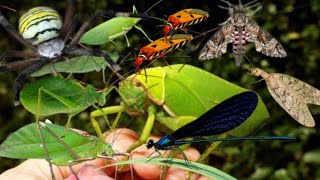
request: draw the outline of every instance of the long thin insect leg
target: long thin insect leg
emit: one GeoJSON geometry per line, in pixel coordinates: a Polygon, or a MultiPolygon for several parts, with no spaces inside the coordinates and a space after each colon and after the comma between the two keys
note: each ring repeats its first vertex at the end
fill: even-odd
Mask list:
{"type": "Polygon", "coordinates": [[[14,38],[24,45],[28,47],[34,51],[35,53],[37,50],[37,48],[30,43],[24,39],[23,38],[20,34],[7,20],[0,11],[0,23],[14,38]]]}
{"type": "Polygon", "coordinates": [[[49,155],[45,142],[41,129],[39,121],[40,108],[41,100],[41,89],[39,89],[38,92],[37,106],[36,121],[36,126],[40,137],[41,143],[43,147],[44,151],[46,155],[46,159],[49,164],[49,167],[52,179],[54,180],[56,179],[54,173],[53,168],[49,155]]]}
{"type": "Polygon", "coordinates": [[[41,141],[42,146],[46,155],[46,159],[49,164],[50,174],[51,172],[51,178],[54,180],[56,179],[54,174],[53,167],[51,161],[50,157],[49,159],[49,154],[45,143],[43,135],[41,131],[41,129],[39,123],[36,124],[37,128],[41,141]]]}
{"type": "Polygon", "coordinates": [[[41,122],[39,122],[40,125],[53,137],[67,149],[74,157],[74,158],[79,159],[81,159],[81,157],[71,148],[59,137],[52,131],[47,127],[45,123],[41,122]]]}
{"type": "Polygon", "coordinates": [[[77,175],[73,168],[72,169],[72,164],[75,163],[82,162],[83,161],[87,161],[95,159],[96,158],[82,158],[84,159],[69,160],[68,162],[68,166],[70,170],[75,176],[77,179],[77,180],[81,180],[80,179],[77,175]]]}
{"type": "Polygon", "coordinates": [[[181,148],[177,146],[178,147],[171,147],[167,149],[170,150],[179,150],[181,155],[182,155],[188,167],[189,162],[186,156],[181,148]]]}
{"type": "MultiPolygon", "coordinates": [[[[129,153],[114,153],[113,156],[128,156],[130,161],[132,158],[131,154],[129,153]]],[[[131,162],[129,166],[130,166],[131,175],[131,179],[133,180],[134,179],[133,172],[133,166],[131,162]]]]}
{"type": "Polygon", "coordinates": [[[46,64],[47,62],[45,58],[40,58],[36,63],[28,67],[21,72],[17,77],[14,84],[14,96],[15,100],[14,105],[19,105],[20,103],[19,98],[20,92],[24,83],[25,83],[28,77],[34,72],[38,70],[46,64]]]}
{"type": "MultiPolygon", "coordinates": [[[[105,155],[97,155],[98,159],[99,158],[109,159],[115,161],[117,164],[118,162],[118,159],[117,158],[105,155]]],[[[115,179],[117,179],[118,165],[118,164],[116,166],[115,179]]]]}

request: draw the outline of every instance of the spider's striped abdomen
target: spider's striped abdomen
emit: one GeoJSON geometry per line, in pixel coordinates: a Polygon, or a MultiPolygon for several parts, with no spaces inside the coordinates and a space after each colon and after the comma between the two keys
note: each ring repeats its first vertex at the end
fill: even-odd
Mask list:
{"type": "Polygon", "coordinates": [[[32,43],[34,45],[38,45],[41,43],[57,37],[59,36],[59,32],[62,26],[62,21],[60,15],[53,9],[49,7],[35,7],[30,10],[21,16],[20,20],[19,21],[19,30],[23,37],[25,39],[32,43]]]}

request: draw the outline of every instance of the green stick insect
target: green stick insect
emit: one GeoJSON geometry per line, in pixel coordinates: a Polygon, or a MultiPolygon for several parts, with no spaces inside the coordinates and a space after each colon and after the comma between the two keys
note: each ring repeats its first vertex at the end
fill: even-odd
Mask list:
{"type": "MultiPolygon", "coordinates": [[[[95,111],[90,114],[90,118],[96,132],[101,139],[105,139],[95,118],[99,116],[105,116],[117,113],[116,119],[113,124],[119,120],[123,112],[135,117],[146,119],[146,123],[139,141],[132,145],[128,150],[129,152],[146,141],[152,129],[155,119],[170,129],[175,130],[195,119],[222,101],[234,95],[246,90],[205,71],[192,66],[186,65],[181,69],[182,65],[171,65],[171,66],[151,68],[146,68],[147,82],[145,74],[134,74],[119,83],[119,88],[113,86],[99,92],[90,85],[85,88],[76,82],[72,81],[72,86],[68,85],[71,80],[60,80],[51,78],[47,78],[31,83],[24,88],[21,93],[21,102],[27,109],[35,114],[39,87],[43,93],[41,95],[41,102],[46,102],[41,104],[40,115],[45,115],[60,113],[71,113],[80,112],[94,103],[98,103],[101,106],[105,104],[105,96],[113,89],[117,90],[122,101],[119,105],[102,108],[95,111]],[[56,81],[63,81],[65,84],[58,85],[56,81]],[[70,108],[73,106],[77,108],[70,108]]],[[[257,108],[248,120],[229,134],[235,136],[245,136],[260,125],[269,115],[260,97],[257,108]]]]}
{"type": "MultiPolygon", "coordinates": [[[[115,153],[110,144],[102,142],[100,139],[94,136],[84,136],[72,130],[68,129],[63,126],[47,123],[39,122],[42,136],[45,146],[44,150],[44,145],[40,139],[39,132],[36,128],[36,123],[32,123],[21,128],[9,136],[0,146],[0,156],[3,157],[19,159],[28,159],[32,158],[41,159],[46,159],[45,149],[52,163],[59,166],[64,166],[68,165],[72,173],[77,177],[72,167],[74,164],[99,158],[112,160],[118,163],[118,159],[113,156],[125,156],[132,157],[127,153],[115,153]]],[[[116,165],[115,180],[117,177],[118,164],[116,165]]],[[[131,168],[132,173],[132,165],[131,168]]]]}

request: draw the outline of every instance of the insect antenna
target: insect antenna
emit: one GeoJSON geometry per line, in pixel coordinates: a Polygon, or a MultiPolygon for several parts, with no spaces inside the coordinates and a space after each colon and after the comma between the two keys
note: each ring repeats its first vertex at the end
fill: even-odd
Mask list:
{"type": "Polygon", "coordinates": [[[254,0],[252,1],[247,3],[243,5],[243,7],[248,8],[250,8],[261,4],[262,3],[258,2],[258,0],[254,0]],[[256,3],[257,2],[259,3],[256,3]]]}
{"type": "Polygon", "coordinates": [[[238,0],[238,3],[241,8],[243,8],[243,5],[241,0],[238,0]]]}
{"type": "Polygon", "coordinates": [[[160,0],[154,4],[144,12],[146,14],[153,8],[163,1],[164,0],[160,0]]]}
{"type": "MultiPolygon", "coordinates": [[[[258,8],[257,8],[253,11],[247,14],[248,16],[252,16],[261,9],[262,9],[262,6],[258,6],[258,8]]],[[[251,5],[253,6],[251,6],[247,8],[251,8],[257,5],[251,5]]],[[[259,3],[256,4],[259,5],[261,4],[259,3]]]]}
{"type": "Polygon", "coordinates": [[[14,9],[4,5],[0,5],[0,7],[1,7],[8,10],[15,12],[19,12],[18,11],[14,9]]]}
{"type": "Polygon", "coordinates": [[[229,7],[233,6],[233,4],[226,0],[219,0],[222,2],[226,3],[229,7]]]}
{"type": "Polygon", "coordinates": [[[255,67],[251,60],[250,59],[245,53],[244,56],[248,61],[251,65],[253,67],[255,67]]]}
{"type": "Polygon", "coordinates": [[[227,7],[223,7],[225,6],[218,5],[218,8],[225,9],[225,10],[229,10],[229,8],[227,7]]]}

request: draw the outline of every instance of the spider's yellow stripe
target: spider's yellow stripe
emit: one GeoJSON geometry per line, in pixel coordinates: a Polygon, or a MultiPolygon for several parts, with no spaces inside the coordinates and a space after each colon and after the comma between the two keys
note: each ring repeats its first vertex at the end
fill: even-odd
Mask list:
{"type": "Polygon", "coordinates": [[[58,13],[55,10],[49,7],[42,6],[40,7],[36,7],[31,9],[25,13],[21,16],[19,22],[20,24],[24,22],[23,21],[27,19],[34,14],[40,12],[53,12],[58,13]]]}
{"type": "Polygon", "coordinates": [[[57,19],[61,19],[61,17],[56,12],[44,11],[40,11],[35,13],[34,13],[24,19],[22,19],[20,24],[19,29],[20,33],[23,33],[27,27],[28,27],[33,24],[33,21],[41,22],[36,20],[39,20],[37,19],[44,18],[40,21],[45,21],[47,19],[52,19],[49,17],[55,17],[57,19]]]}

